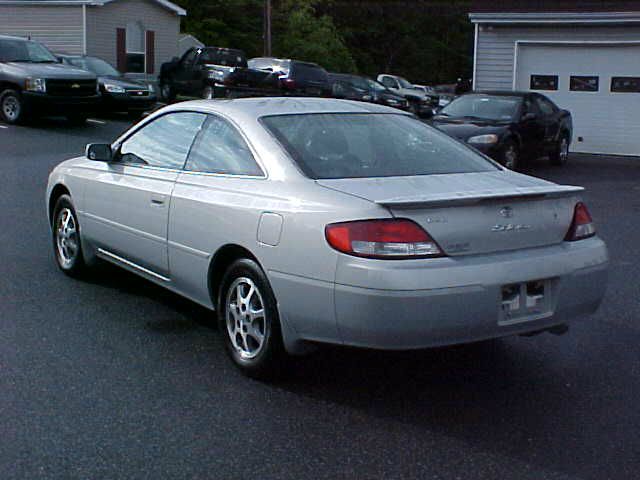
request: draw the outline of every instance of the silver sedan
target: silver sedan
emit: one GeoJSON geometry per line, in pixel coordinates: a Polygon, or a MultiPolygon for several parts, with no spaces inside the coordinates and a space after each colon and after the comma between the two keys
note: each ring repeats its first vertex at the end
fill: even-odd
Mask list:
{"type": "Polygon", "coordinates": [[[386,349],[414,349],[545,331],[562,332],[568,320],[594,313],[603,298],[607,279],[608,253],[581,198],[582,188],[556,184],[509,171],[475,151],[401,111],[371,104],[327,99],[268,98],[180,103],[161,109],[128,130],[112,144],[89,144],[85,156],[60,163],[49,176],[47,202],[56,262],[64,273],[78,276],[98,259],[109,261],[213,310],[231,358],[245,373],[262,378],[278,371],[287,355],[309,352],[317,342],[386,349]]]}

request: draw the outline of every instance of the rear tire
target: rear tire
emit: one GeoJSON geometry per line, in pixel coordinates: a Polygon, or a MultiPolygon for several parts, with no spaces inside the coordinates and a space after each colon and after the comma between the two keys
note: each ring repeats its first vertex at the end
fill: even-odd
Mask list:
{"type": "Polygon", "coordinates": [[[248,259],[239,259],[228,268],[222,280],[217,304],[219,330],[224,339],[225,347],[234,364],[247,376],[262,380],[274,379],[282,373],[285,354],[276,300],[265,274],[255,261],[248,259]]]}
{"type": "Polygon", "coordinates": [[[70,196],[65,194],[60,196],[57,200],[54,209],[52,223],[52,239],[55,259],[58,266],[66,275],[73,277],[77,277],[86,271],[86,264],[84,260],[81,243],[80,227],[78,221],[77,215],[70,196]]]}
{"type": "Polygon", "coordinates": [[[26,108],[22,96],[18,90],[8,89],[0,94],[0,115],[6,123],[14,125],[24,123],[26,115],[26,108]]]}
{"type": "Polygon", "coordinates": [[[550,160],[552,165],[561,166],[568,164],[569,150],[570,142],[567,134],[562,134],[559,139],[553,151],[550,156],[550,160]]]}

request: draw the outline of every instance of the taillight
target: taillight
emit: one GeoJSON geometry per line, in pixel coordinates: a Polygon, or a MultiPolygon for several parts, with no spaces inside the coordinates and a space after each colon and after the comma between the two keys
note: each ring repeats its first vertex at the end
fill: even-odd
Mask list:
{"type": "Polygon", "coordinates": [[[331,224],[325,227],[325,235],[328,242],[334,249],[347,254],[362,257],[384,259],[400,259],[434,257],[444,256],[443,252],[434,240],[418,225],[412,221],[404,219],[387,219],[383,220],[366,220],[331,224]]]}
{"type": "Polygon", "coordinates": [[[565,237],[565,241],[575,241],[585,239],[593,236],[597,233],[591,216],[585,204],[581,202],[578,202],[575,207],[572,223],[565,237]]]}
{"type": "Polygon", "coordinates": [[[282,81],[282,85],[286,88],[290,89],[294,89],[296,87],[295,80],[294,80],[291,78],[283,78],[282,81]]]}

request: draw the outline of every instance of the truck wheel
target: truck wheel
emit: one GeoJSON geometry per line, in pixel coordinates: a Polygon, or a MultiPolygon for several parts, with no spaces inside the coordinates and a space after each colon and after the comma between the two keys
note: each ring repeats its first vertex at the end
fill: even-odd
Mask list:
{"type": "Polygon", "coordinates": [[[6,123],[13,124],[18,124],[23,123],[26,115],[26,109],[20,92],[10,89],[0,93],[0,113],[2,118],[6,123]]]}
{"type": "Polygon", "coordinates": [[[172,102],[176,99],[176,94],[173,88],[170,84],[170,83],[163,82],[160,86],[160,91],[162,99],[166,102],[172,102]]]}
{"type": "Polygon", "coordinates": [[[208,100],[214,99],[214,91],[213,87],[209,86],[205,86],[203,89],[202,94],[202,98],[208,100]]]}

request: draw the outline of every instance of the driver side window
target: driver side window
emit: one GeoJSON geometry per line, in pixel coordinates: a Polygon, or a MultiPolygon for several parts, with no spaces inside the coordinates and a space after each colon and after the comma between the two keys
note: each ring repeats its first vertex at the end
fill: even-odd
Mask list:
{"type": "Polygon", "coordinates": [[[397,82],[393,79],[390,77],[384,77],[382,81],[383,85],[384,85],[388,88],[398,88],[397,82]]]}
{"type": "Polygon", "coordinates": [[[205,119],[205,114],[191,112],[177,112],[164,115],[148,123],[121,144],[118,154],[119,161],[128,164],[148,166],[163,168],[178,169],[182,168],[194,139],[205,119]]]}
{"type": "Polygon", "coordinates": [[[195,62],[196,58],[198,54],[196,50],[192,50],[186,54],[183,58],[182,60],[182,64],[184,67],[188,67],[192,66],[195,62]]]}

